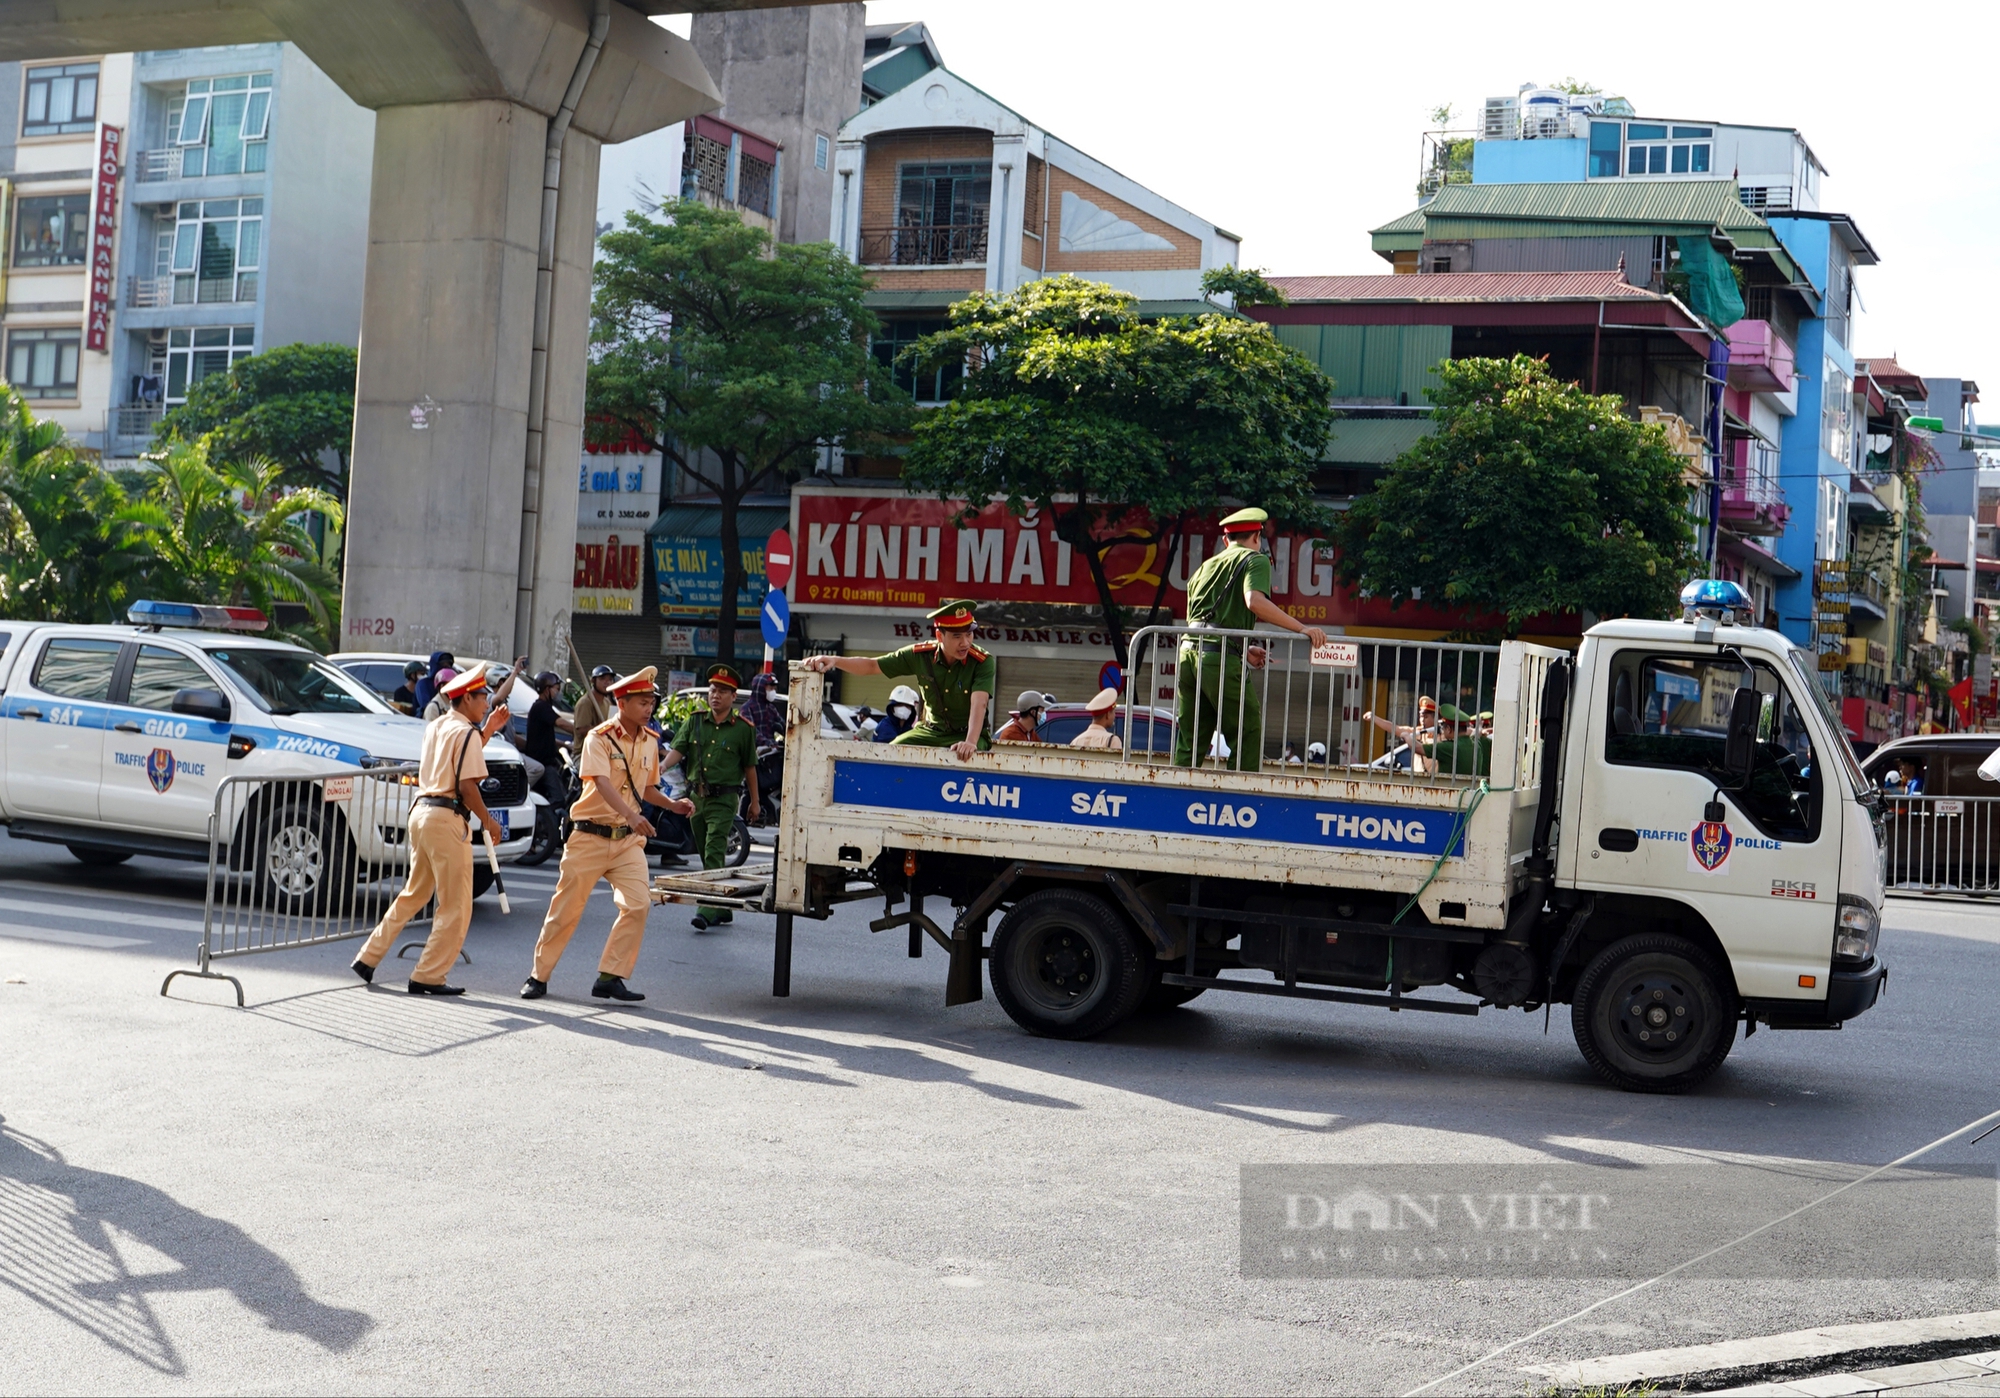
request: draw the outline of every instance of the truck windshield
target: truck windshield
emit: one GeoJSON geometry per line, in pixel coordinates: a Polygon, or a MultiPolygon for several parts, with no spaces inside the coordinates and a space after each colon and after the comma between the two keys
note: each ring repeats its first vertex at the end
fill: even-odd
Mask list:
{"type": "Polygon", "coordinates": [[[1817,682],[1818,676],[1804,649],[1794,648],[1788,656],[1804,688],[1814,696],[1821,714],[1825,719],[1834,736],[1833,745],[1841,765],[1848,776],[1851,790],[1866,802],[1870,798],[1874,784],[1863,775],[1848,739],[1845,725],[1826,693],[1817,682]]]}
{"type": "Polygon", "coordinates": [[[217,649],[208,652],[262,709],[279,717],[300,714],[369,714],[394,712],[328,662],[304,652],[270,649],[229,650],[217,649]]]}

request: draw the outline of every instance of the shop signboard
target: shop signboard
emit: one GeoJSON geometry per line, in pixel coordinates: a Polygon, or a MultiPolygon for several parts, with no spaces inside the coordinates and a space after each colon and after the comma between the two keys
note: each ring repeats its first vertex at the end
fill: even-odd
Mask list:
{"type": "MultiPolygon", "coordinates": [[[[696,618],[712,622],[718,615],[722,600],[724,551],[719,537],[656,535],[652,537],[659,615],[665,619],[696,618]]],[[[737,599],[738,622],[754,628],[758,622],[766,590],[765,536],[740,543],[742,580],[737,599]]]]}
{"type": "MultiPolygon", "coordinates": [[[[918,619],[947,600],[1100,607],[1099,595],[1086,557],[1057,533],[1055,517],[1033,508],[1018,516],[996,500],[967,513],[967,504],[895,491],[801,486],[792,495],[795,562],[789,590],[794,607],[805,613],[918,619]]],[[[1337,582],[1331,545],[1307,532],[1279,532],[1271,545],[1273,601],[1301,620],[1318,626],[1366,626],[1415,630],[1500,629],[1499,618],[1478,618],[1411,600],[1395,608],[1385,599],[1365,598],[1337,582]]],[[[1167,617],[1184,616],[1186,576],[1225,544],[1213,519],[1192,523],[1182,555],[1167,562],[1165,547],[1123,539],[1153,532],[1147,516],[1135,512],[1101,522],[1096,537],[1108,540],[1101,562],[1116,602],[1143,615],[1158,598],[1167,617]]],[[[1521,629],[1528,634],[1578,635],[1577,617],[1533,619],[1521,629]]]]}
{"type": "Polygon", "coordinates": [[[642,615],[646,535],[658,509],[659,457],[622,450],[606,452],[587,451],[580,460],[572,609],[579,614],[634,617],[642,615]]]}

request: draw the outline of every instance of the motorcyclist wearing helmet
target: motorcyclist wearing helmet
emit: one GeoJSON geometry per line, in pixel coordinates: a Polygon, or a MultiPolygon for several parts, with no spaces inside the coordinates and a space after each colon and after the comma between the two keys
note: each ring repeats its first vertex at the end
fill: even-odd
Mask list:
{"type": "Polygon", "coordinates": [[[1018,695],[1016,709],[1010,713],[1009,721],[994,734],[994,742],[1036,743],[1048,741],[1042,736],[1040,729],[1044,710],[1049,696],[1039,691],[1027,690],[1018,695]]]}
{"type": "Polygon", "coordinates": [[[590,671],[588,690],[579,699],[574,711],[573,728],[574,733],[586,734],[618,715],[616,703],[609,696],[609,686],[618,677],[616,671],[608,665],[598,665],[590,671]]]}
{"type": "Polygon", "coordinates": [[[417,714],[419,707],[416,696],[416,688],[429,672],[423,661],[411,660],[403,669],[404,683],[393,692],[390,702],[402,713],[413,716],[417,714]]]}
{"type": "Polygon", "coordinates": [[[915,723],[919,704],[919,694],[909,685],[898,685],[891,691],[885,715],[877,720],[873,740],[878,743],[889,743],[915,723]]]}

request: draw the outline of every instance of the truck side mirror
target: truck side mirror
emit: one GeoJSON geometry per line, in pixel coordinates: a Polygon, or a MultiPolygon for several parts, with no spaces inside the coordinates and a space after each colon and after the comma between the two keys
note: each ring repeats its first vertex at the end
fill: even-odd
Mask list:
{"type": "Polygon", "coordinates": [[[1755,688],[1743,687],[1736,690],[1733,699],[1726,739],[1723,765],[1728,778],[1735,784],[1747,783],[1754,771],[1757,738],[1763,711],[1764,695],[1755,688]]]}
{"type": "Polygon", "coordinates": [[[175,713],[220,722],[228,722],[231,716],[230,704],[220,692],[211,688],[190,688],[177,691],[171,701],[171,711],[175,713]]]}

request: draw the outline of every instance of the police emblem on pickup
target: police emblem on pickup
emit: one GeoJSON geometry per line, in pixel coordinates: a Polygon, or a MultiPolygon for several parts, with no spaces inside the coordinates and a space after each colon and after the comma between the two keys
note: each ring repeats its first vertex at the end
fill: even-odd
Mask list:
{"type": "Polygon", "coordinates": [[[150,782],[156,792],[165,793],[173,783],[176,769],[173,753],[168,749],[154,748],[146,759],[146,771],[150,782]]]}

